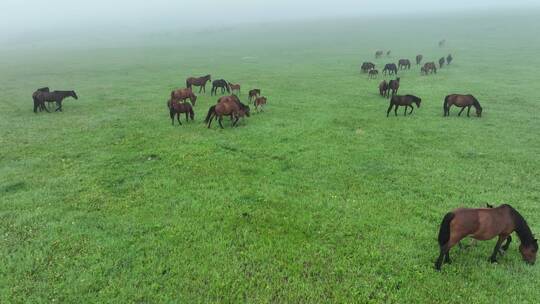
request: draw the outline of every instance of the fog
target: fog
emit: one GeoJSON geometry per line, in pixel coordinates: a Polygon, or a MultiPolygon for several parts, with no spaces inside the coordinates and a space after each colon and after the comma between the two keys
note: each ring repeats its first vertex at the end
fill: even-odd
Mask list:
{"type": "Polygon", "coordinates": [[[23,35],[34,32],[73,31],[95,29],[107,29],[154,30],[176,28],[201,28],[250,22],[260,23],[328,17],[348,17],[361,16],[423,14],[429,12],[469,12],[479,10],[517,8],[540,7],[539,0],[457,0],[449,1],[427,0],[412,0],[408,1],[396,0],[345,0],[323,1],[301,0],[155,0],[22,0],[1,0],[0,5],[0,35],[23,35]]]}

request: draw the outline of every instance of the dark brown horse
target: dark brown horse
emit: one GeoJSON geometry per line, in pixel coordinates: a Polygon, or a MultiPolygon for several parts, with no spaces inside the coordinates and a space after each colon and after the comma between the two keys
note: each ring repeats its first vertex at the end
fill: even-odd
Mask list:
{"type": "Polygon", "coordinates": [[[446,59],[447,63],[447,65],[450,65],[453,60],[453,58],[451,54],[449,54],[446,59]]]}
{"type": "Polygon", "coordinates": [[[376,59],[382,57],[383,53],[383,52],[382,50],[378,50],[377,52],[376,50],[375,57],[376,59]]]}
{"type": "Polygon", "coordinates": [[[369,79],[376,78],[377,78],[379,73],[378,70],[374,69],[373,69],[369,71],[368,76],[369,79]]]}
{"type": "Polygon", "coordinates": [[[441,48],[444,47],[446,44],[446,40],[444,39],[442,40],[440,40],[438,44],[440,48],[441,46],[441,48]]]}
{"type": "Polygon", "coordinates": [[[200,87],[199,92],[200,94],[202,90],[203,91],[205,92],[206,83],[210,81],[211,81],[211,75],[205,75],[207,76],[199,77],[200,78],[191,77],[186,80],[186,87],[190,89],[192,89],[192,86],[196,86],[200,87]]]}
{"type": "Polygon", "coordinates": [[[48,112],[49,112],[48,108],[46,107],[45,107],[44,103],[40,103],[36,98],[40,93],[41,92],[50,92],[50,90],[48,87],[44,87],[36,90],[32,95],[32,96],[34,103],[34,112],[36,113],[39,108],[39,110],[40,112],[44,110],[48,112]]]}
{"type": "Polygon", "coordinates": [[[385,97],[389,97],[389,89],[388,84],[386,80],[383,80],[379,85],[379,92],[381,96],[385,97]]]}
{"type": "Polygon", "coordinates": [[[411,64],[409,59],[400,59],[398,62],[398,66],[400,70],[403,69],[410,69],[411,65],[411,64]]]}
{"type": "Polygon", "coordinates": [[[442,68],[444,66],[445,62],[445,58],[443,57],[442,56],[439,60],[439,67],[442,68]]]}
{"type": "Polygon", "coordinates": [[[417,106],[417,108],[419,108],[421,103],[421,99],[415,96],[411,95],[399,96],[400,95],[395,95],[391,97],[390,101],[390,105],[387,111],[387,118],[393,106],[394,108],[395,106],[395,116],[397,116],[397,111],[399,106],[405,106],[404,116],[407,115],[407,111],[408,107],[412,108],[408,115],[411,115],[414,109],[411,103],[415,103],[417,106]]]}
{"type": "Polygon", "coordinates": [[[430,73],[437,73],[437,68],[434,62],[428,62],[424,64],[424,67],[426,75],[430,73]]]}
{"type": "Polygon", "coordinates": [[[176,115],[177,120],[180,125],[182,125],[182,124],[179,117],[181,113],[185,113],[186,118],[186,122],[188,122],[189,121],[188,114],[192,121],[194,120],[194,112],[192,107],[191,104],[182,102],[181,101],[172,99],[167,102],[167,105],[169,109],[170,113],[170,117],[172,121],[172,125],[174,125],[174,116],[176,115]]]}
{"type": "Polygon", "coordinates": [[[424,56],[420,54],[416,56],[416,63],[417,65],[421,64],[423,57],[424,56]]]}
{"type": "Polygon", "coordinates": [[[364,73],[366,73],[373,69],[375,69],[375,64],[374,64],[370,62],[364,62],[361,67],[361,71],[364,73]]]}
{"type": "Polygon", "coordinates": [[[228,84],[232,93],[235,93],[239,95],[241,90],[241,88],[240,84],[233,84],[229,82],[228,84]]]}
{"type": "MultiPolygon", "coordinates": [[[[450,263],[449,250],[462,239],[468,236],[472,236],[475,240],[490,240],[498,235],[498,240],[492,253],[489,259],[492,263],[497,262],[497,256],[500,252],[502,243],[515,231],[521,242],[519,249],[523,259],[530,264],[535,264],[536,256],[538,249],[538,244],[523,216],[510,205],[505,204],[495,208],[480,208],[476,209],[464,208],[460,208],[446,214],[440,226],[438,237],[438,241],[440,249],[440,253],[435,265],[436,270],[440,270],[443,262],[450,263]]],[[[501,248],[505,251],[509,248],[510,242],[509,241],[501,248]]]]}
{"type": "Polygon", "coordinates": [[[428,72],[424,66],[422,66],[420,72],[421,70],[421,75],[427,75],[428,73],[428,72]]]}
{"type": "Polygon", "coordinates": [[[227,82],[223,79],[219,79],[212,82],[212,86],[211,95],[217,95],[217,91],[219,87],[221,89],[221,93],[224,94],[226,90],[230,95],[231,91],[230,88],[227,82]]]}
{"type": "Polygon", "coordinates": [[[251,90],[250,90],[248,95],[250,103],[254,98],[255,98],[259,96],[260,96],[261,92],[261,90],[259,89],[253,89],[251,90]]]}
{"type": "Polygon", "coordinates": [[[386,75],[388,73],[389,75],[396,74],[397,74],[398,70],[398,69],[395,63],[388,63],[390,64],[386,64],[383,70],[383,74],[386,75]]]}
{"type": "Polygon", "coordinates": [[[483,110],[478,101],[473,95],[468,95],[453,94],[446,96],[443,104],[444,116],[450,116],[450,106],[454,105],[462,108],[458,115],[459,117],[467,107],[467,115],[469,118],[470,108],[475,106],[477,117],[481,117],[482,111],[483,110]]]}
{"type": "Polygon", "coordinates": [[[210,107],[204,123],[208,123],[208,128],[210,128],[212,120],[217,117],[220,126],[223,130],[222,120],[224,116],[231,116],[231,119],[234,119],[233,123],[233,127],[235,126],[240,118],[244,116],[250,117],[250,108],[239,101],[237,96],[231,95],[233,96],[224,96],[218,99],[218,103],[210,107]]]}
{"type": "Polygon", "coordinates": [[[75,91],[56,91],[50,92],[38,91],[33,94],[34,104],[34,112],[36,112],[38,108],[45,108],[45,102],[55,102],[58,108],[54,111],[58,111],[62,112],[62,102],[65,98],[69,97],[73,97],[75,99],[79,99],[75,91]]]}
{"type": "Polygon", "coordinates": [[[396,80],[390,80],[389,84],[388,85],[388,90],[391,91],[391,95],[396,95],[399,89],[400,83],[400,77],[397,77],[396,80]]]}
{"type": "Polygon", "coordinates": [[[184,89],[178,89],[171,92],[171,100],[176,101],[180,101],[185,102],[185,100],[190,99],[192,105],[195,106],[197,98],[197,97],[192,91],[192,89],[188,88],[184,89]]]}
{"type": "Polygon", "coordinates": [[[254,105],[257,112],[259,112],[260,109],[261,113],[263,111],[263,107],[267,104],[267,98],[265,97],[259,97],[254,101],[254,105]]]}

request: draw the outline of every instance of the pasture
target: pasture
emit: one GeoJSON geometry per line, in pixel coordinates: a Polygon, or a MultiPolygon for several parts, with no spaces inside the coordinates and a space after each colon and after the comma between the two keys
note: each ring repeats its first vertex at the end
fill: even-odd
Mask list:
{"type": "Polygon", "coordinates": [[[130,37],[60,40],[40,38],[27,44],[4,44],[0,51],[0,303],[81,303],[85,302],[188,303],[363,303],[372,302],[401,303],[536,303],[539,297],[540,266],[527,266],[518,254],[518,237],[497,265],[487,261],[496,240],[481,242],[469,249],[452,249],[453,263],[437,273],[432,266],[438,254],[437,234],[443,215],[455,207],[510,203],[526,218],[534,233],[540,233],[540,142],[538,69],[540,65],[537,12],[515,12],[504,14],[397,18],[306,21],[302,23],[238,26],[229,29],[186,33],[175,31],[130,37]],[[202,121],[218,97],[198,93],[194,122],[172,126],[166,104],[171,90],[184,87],[186,77],[207,75],[242,85],[242,101],[247,102],[248,89],[260,88],[269,101],[263,113],[253,113],[233,129],[225,118],[223,131],[215,124],[208,130],[202,121]],[[412,69],[398,73],[401,79],[400,93],[421,96],[423,105],[409,116],[387,117],[388,99],[379,96],[378,85],[384,76],[371,80],[359,71],[362,61],[373,61],[379,69],[402,58],[411,59],[412,69]],[[77,91],[79,100],[65,100],[62,113],[33,113],[31,93],[40,86],[77,91]],[[443,117],[442,99],[450,93],[475,94],[484,109],[481,118],[457,116],[458,108],[452,108],[450,117],[443,117]],[[421,76],[413,58],[423,53],[425,63],[452,53],[454,62],[433,75],[421,76]],[[377,49],[391,50],[391,57],[373,58],[377,49]],[[444,49],[436,42],[447,39],[444,49]]]}

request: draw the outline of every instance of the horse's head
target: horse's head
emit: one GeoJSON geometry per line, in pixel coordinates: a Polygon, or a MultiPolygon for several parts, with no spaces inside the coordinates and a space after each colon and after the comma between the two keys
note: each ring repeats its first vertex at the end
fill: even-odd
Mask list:
{"type": "Polygon", "coordinates": [[[536,259],[536,255],[538,250],[538,244],[536,239],[534,239],[529,245],[520,244],[519,248],[520,252],[521,253],[524,260],[531,265],[535,263],[536,259]]]}
{"type": "Polygon", "coordinates": [[[71,96],[75,99],[77,100],[78,98],[77,93],[76,95],[75,91],[71,91],[70,93],[70,97],[71,96]]]}
{"type": "Polygon", "coordinates": [[[482,111],[483,110],[481,106],[478,105],[478,107],[476,107],[476,113],[477,117],[481,117],[482,111]]]}
{"type": "Polygon", "coordinates": [[[244,112],[244,114],[248,117],[250,117],[250,107],[240,102],[240,107],[242,112],[244,112]]]}

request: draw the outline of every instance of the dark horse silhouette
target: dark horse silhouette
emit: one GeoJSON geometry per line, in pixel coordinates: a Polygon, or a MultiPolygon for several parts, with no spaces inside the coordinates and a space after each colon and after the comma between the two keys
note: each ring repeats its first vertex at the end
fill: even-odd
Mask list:
{"type": "Polygon", "coordinates": [[[482,111],[483,110],[478,101],[473,95],[467,95],[453,94],[446,96],[443,104],[444,116],[450,116],[450,106],[454,105],[462,108],[458,115],[459,117],[467,107],[467,116],[469,117],[471,107],[474,106],[476,110],[477,117],[481,117],[482,111]]]}
{"type": "Polygon", "coordinates": [[[386,75],[388,73],[389,75],[393,74],[397,74],[398,70],[396,64],[392,63],[388,63],[390,64],[386,64],[383,70],[383,74],[386,75]]]}
{"type": "Polygon", "coordinates": [[[189,120],[188,117],[188,113],[192,121],[194,120],[194,112],[192,107],[191,104],[182,102],[181,101],[172,99],[167,102],[167,107],[169,108],[170,116],[170,117],[172,121],[172,125],[174,125],[174,116],[176,115],[179,125],[183,125],[182,124],[179,117],[181,113],[185,113],[186,118],[186,122],[190,121],[189,120]]]}
{"type": "Polygon", "coordinates": [[[388,84],[386,80],[383,80],[379,85],[379,92],[381,96],[385,97],[389,97],[389,91],[388,84]]]}
{"type": "Polygon", "coordinates": [[[226,90],[230,95],[231,91],[230,88],[227,82],[223,79],[219,79],[212,82],[212,86],[211,95],[217,95],[217,89],[220,88],[221,88],[221,93],[224,94],[226,90]]]}
{"type": "Polygon", "coordinates": [[[388,86],[388,90],[391,91],[391,95],[396,95],[399,89],[400,83],[400,77],[398,77],[394,80],[390,80],[388,86]]]}
{"type": "Polygon", "coordinates": [[[439,60],[439,67],[442,68],[444,66],[445,62],[445,58],[443,57],[442,56],[439,60]]]}
{"type": "Polygon", "coordinates": [[[250,90],[248,95],[250,103],[253,99],[253,98],[257,98],[261,94],[261,90],[259,89],[254,89],[250,90]]]}
{"type": "Polygon", "coordinates": [[[416,56],[416,63],[417,65],[421,64],[423,57],[424,56],[420,54],[416,56]]]}
{"type": "MultiPolygon", "coordinates": [[[[512,232],[516,232],[521,242],[519,249],[523,259],[530,264],[534,264],[538,250],[538,242],[534,237],[526,221],[520,213],[507,203],[495,208],[479,208],[475,209],[467,208],[460,208],[446,214],[443,219],[439,229],[438,240],[440,251],[439,257],[435,263],[436,270],[440,270],[443,262],[450,263],[449,251],[454,245],[467,236],[471,236],[475,239],[480,240],[490,240],[498,235],[498,240],[492,253],[489,259],[494,264],[497,260],[497,255],[501,253],[501,246],[504,241],[510,236],[512,232]]],[[[510,241],[508,241],[502,248],[505,252],[508,249],[510,241]]]]}
{"type": "Polygon", "coordinates": [[[424,70],[424,72],[427,76],[428,73],[437,73],[437,68],[434,62],[428,62],[423,65],[424,70]]]}
{"type": "Polygon", "coordinates": [[[203,91],[205,92],[206,83],[210,81],[211,81],[211,75],[205,75],[207,76],[199,77],[200,78],[191,77],[186,80],[186,86],[188,89],[192,89],[192,86],[197,86],[201,88],[199,88],[199,92],[200,94],[202,90],[203,91]]]}
{"type": "Polygon", "coordinates": [[[219,98],[217,104],[210,107],[207,115],[205,119],[205,123],[208,123],[208,128],[211,128],[211,123],[214,118],[217,118],[219,125],[223,130],[222,120],[224,116],[231,116],[231,119],[233,119],[233,127],[237,125],[239,119],[244,116],[250,117],[250,107],[240,102],[237,96],[232,95],[230,96],[224,96],[219,98]]]}
{"type": "Polygon", "coordinates": [[[49,87],[44,87],[36,90],[32,95],[32,96],[34,103],[34,112],[38,112],[37,111],[38,108],[40,112],[44,110],[48,112],[50,111],[45,106],[44,104],[40,104],[38,100],[36,99],[37,95],[41,92],[50,92],[50,91],[49,87]]]}
{"type": "Polygon", "coordinates": [[[450,65],[453,60],[453,58],[451,54],[449,54],[446,59],[447,63],[447,65],[450,65]]]}
{"type": "Polygon", "coordinates": [[[412,105],[413,101],[417,106],[417,108],[419,108],[421,103],[421,99],[413,95],[407,95],[403,96],[395,95],[391,97],[390,101],[390,105],[387,111],[387,118],[393,106],[394,108],[395,106],[395,116],[397,116],[397,111],[399,106],[405,106],[404,116],[407,115],[407,108],[410,106],[411,110],[408,115],[412,114],[412,113],[414,109],[412,105]]]}
{"type": "Polygon", "coordinates": [[[378,50],[377,52],[376,50],[375,57],[375,58],[379,58],[383,55],[383,51],[382,50],[378,50]]]}
{"type": "Polygon", "coordinates": [[[375,69],[375,64],[374,64],[370,62],[363,62],[362,66],[361,67],[361,71],[364,73],[366,73],[373,69],[375,69]]]}
{"type": "Polygon", "coordinates": [[[55,111],[59,111],[62,112],[62,102],[65,98],[69,97],[73,97],[74,99],[78,99],[77,94],[73,91],[56,91],[50,92],[38,91],[33,94],[34,104],[34,112],[37,112],[37,109],[40,108],[45,109],[44,102],[56,102],[57,108],[55,111]]]}
{"type": "Polygon", "coordinates": [[[409,59],[400,59],[398,62],[398,66],[400,70],[403,69],[410,69],[411,65],[411,64],[409,59]]]}
{"type": "Polygon", "coordinates": [[[374,69],[373,69],[369,71],[368,76],[369,79],[376,78],[377,78],[378,74],[379,74],[378,70],[374,69]]]}

